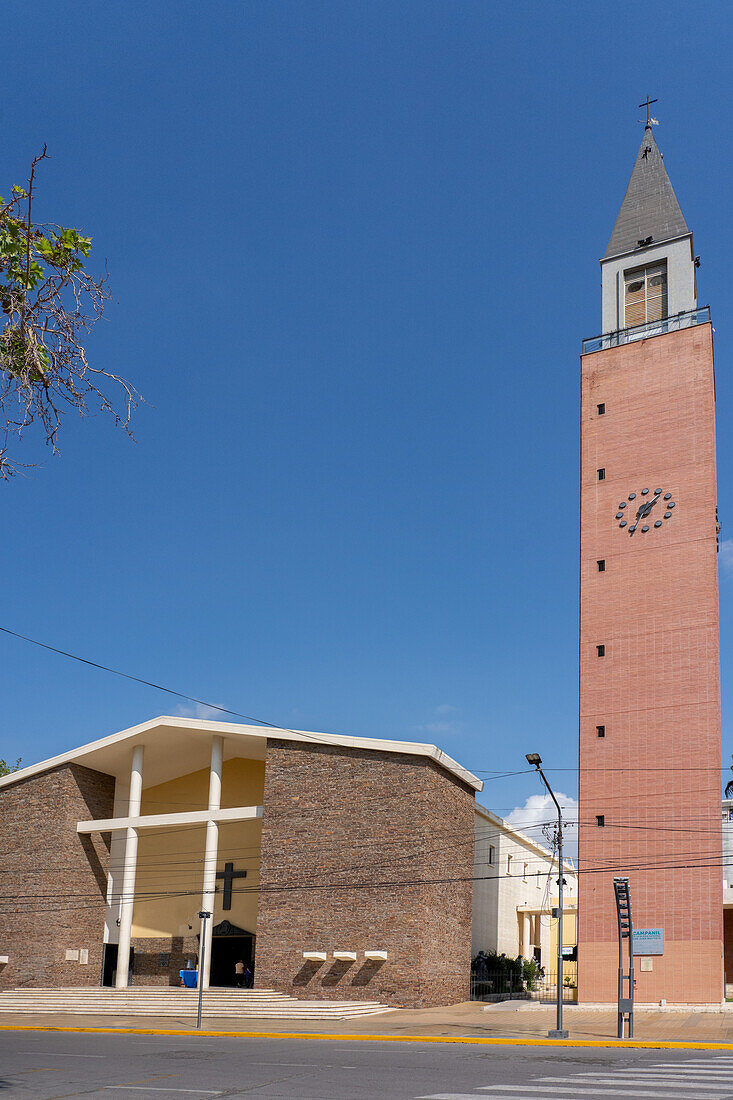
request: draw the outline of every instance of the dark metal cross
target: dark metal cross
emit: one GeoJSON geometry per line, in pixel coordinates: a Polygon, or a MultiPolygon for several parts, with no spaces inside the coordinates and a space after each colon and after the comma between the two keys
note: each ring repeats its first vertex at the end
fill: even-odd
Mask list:
{"type": "Polygon", "coordinates": [[[658,99],[650,99],[648,94],[645,102],[638,105],[639,108],[646,107],[647,118],[646,119],[646,125],[649,126],[650,124],[650,108],[651,104],[658,102],[658,99]]]}
{"type": "Polygon", "coordinates": [[[231,910],[232,892],[232,888],[233,880],[246,877],[246,870],[234,871],[232,862],[226,862],[224,871],[216,873],[216,879],[223,879],[223,910],[231,910]]]}

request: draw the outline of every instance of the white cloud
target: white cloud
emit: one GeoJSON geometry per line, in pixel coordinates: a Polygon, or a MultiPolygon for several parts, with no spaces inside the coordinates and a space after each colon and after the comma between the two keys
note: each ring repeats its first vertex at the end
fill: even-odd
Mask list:
{"type": "MultiPolygon", "coordinates": [[[[506,817],[507,822],[545,846],[551,846],[546,834],[553,835],[557,820],[557,810],[548,793],[529,796],[523,806],[516,807],[506,817]],[[544,834],[542,826],[547,826],[544,834]]],[[[575,798],[556,791],[563,815],[563,829],[564,857],[577,860],[577,834],[578,804],[575,798]]]]}
{"type": "Polygon", "coordinates": [[[733,575],[733,539],[725,539],[720,541],[719,555],[720,571],[727,575],[733,575]]]}
{"type": "Polygon", "coordinates": [[[463,724],[460,717],[460,708],[450,704],[441,704],[434,709],[433,713],[426,722],[413,727],[414,731],[423,734],[428,734],[432,736],[448,736],[457,734],[462,730],[463,724]]]}
{"type": "Polygon", "coordinates": [[[199,703],[189,705],[185,704],[178,707],[177,714],[182,717],[187,717],[205,720],[216,720],[223,721],[228,720],[225,712],[216,708],[216,706],[199,703]]]}

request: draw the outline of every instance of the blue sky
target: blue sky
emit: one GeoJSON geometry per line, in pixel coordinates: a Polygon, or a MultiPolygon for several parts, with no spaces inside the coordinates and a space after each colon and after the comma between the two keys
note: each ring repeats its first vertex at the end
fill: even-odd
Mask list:
{"type": "MultiPolygon", "coordinates": [[[[3,487],[5,577],[1,625],[192,695],[290,727],[435,742],[478,773],[521,770],[526,750],[542,752],[560,790],[575,793],[577,758],[578,389],[580,340],[600,331],[599,258],[606,246],[641,137],[636,102],[657,95],[658,142],[702,259],[699,301],[711,304],[716,328],[720,503],[724,537],[733,538],[730,420],[731,216],[730,5],[658,3],[612,5],[448,2],[83,2],[30,2],[4,30],[2,192],[25,177],[29,161],[46,141],[52,158],[41,166],[38,214],[91,233],[96,262],[108,261],[115,301],[88,342],[93,358],[132,380],[149,402],[135,417],[135,445],[103,418],[65,421],[61,457],[3,487]]],[[[177,700],[0,636],[4,691],[0,756],[34,761],[162,713],[181,713],[177,700]]],[[[725,754],[729,753],[730,682],[732,543],[724,550],[721,582],[725,754]]],[[[539,790],[535,775],[488,782],[485,803],[505,813],[539,790]]],[[[33,461],[40,449],[29,439],[23,455],[33,461]]]]}

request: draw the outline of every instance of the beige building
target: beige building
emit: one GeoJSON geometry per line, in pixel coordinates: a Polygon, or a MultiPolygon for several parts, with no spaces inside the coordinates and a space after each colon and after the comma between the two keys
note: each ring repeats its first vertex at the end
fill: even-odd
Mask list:
{"type": "MultiPolygon", "coordinates": [[[[475,804],[475,857],[473,903],[472,951],[474,956],[481,950],[516,957],[534,958],[549,972],[556,970],[558,920],[552,916],[552,909],[558,905],[558,859],[546,848],[486,808],[475,804]]],[[[577,945],[577,873],[571,861],[564,861],[564,946],[571,949],[577,945]]],[[[568,974],[575,975],[575,962],[568,964],[568,974]]]]}

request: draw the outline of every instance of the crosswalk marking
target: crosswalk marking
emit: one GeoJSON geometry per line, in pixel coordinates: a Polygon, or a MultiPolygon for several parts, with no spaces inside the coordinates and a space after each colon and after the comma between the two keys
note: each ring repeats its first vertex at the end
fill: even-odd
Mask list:
{"type": "MultiPolygon", "coordinates": [[[[481,1100],[508,1100],[507,1093],[511,1093],[513,1100],[557,1100],[561,1097],[591,1096],[599,1098],[610,1096],[624,1096],[650,1098],[654,1100],[671,1100],[669,1091],[651,1091],[647,1088],[599,1089],[595,1087],[578,1087],[570,1085],[539,1086],[533,1081],[523,1085],[505,1086],[501,1085],[483,1086],[480,1094],[481,1100]]],[[[478,1094],[474,1092],[469,1094],[431,1094],[418,1100],[468,1100],[478,1100],[478,1094]]],[[[698,1100],[710,1095],[702,1093],[698,1100]]]]}
{"type": "MultiPolygon", "coordinates": [[[[566,1078],[564,1083],[552,1084],[542,1084],[533,1080],[530,1085],[503,1085],[483,1086],[481,1090],[482,1096],[489,1093],[498,1097],[510,1093],[514,1094],[518,1092],[528,1095],[531,1088],[531,1095],[538,1097],[545,1096],[545,1100],[558,1095],[591,1096],[599,1097],[614,1096],[638,1096],[648,1098],[663,1098],[669,1100],[670,1095],[669,1091],[655,1091],[647,1087],[634,1088],[630,1085],[618,1088],[604,1087],[600,1090],[596,1085],[589,1081],[585,1082],[585,1088],[571,1084],[573,1078],[566,1078]]],[[[696,1089],[692,1090],[686,1088],[685,1093],[700,1097],[710,1097],[709,1090],[696,1089]]],[[[733,1095],[733,1085],[726,1092],[733,1095]]]]}
{"type": "MultiPolygon", "coordinates": [[[[544,1084],[578,1083],[583,1086],[589,1084],[647,1085],[647,1080],[641,1080],[631,1074],[616,1075],[604,1074],[599,1074],[594,1076],[579,1075],[571,1077],[544,1077],[537,1079],[532,1083],[540,1086],[544,1084]]],[[[708,1079],[694,1080],[679,1076],[666,1079],[653,1078],[648,1079],[648,1083],[653,1086],[664,1087],[669,1084],[679,1083],[685,1085],[686,1091],[695,1093],[703,1090],[707,1092],[724,1093],[733,1091],[733,1081],[722,1083],[710,1083],[708,1079]]],[[[493,1089],[500,1086],[487,1086],[493,1089]]]]}
{"type": "Polygon", "coordinates": [[[420,1097],[419,1100],[580,1100],[586,1096],[601,1100],[605,1097],[639,1097],[645,1100],[670,1100],[670,1087],[677,1084],[691,1100],[722,1100],[726,1097],[733,1097],[733,1055],[716,1056],[641,1066],[631,1069],[621,1065],[617,1070],[605,1068],[598,1071],[588,1071],[561,1076],[535,1076],[524,1084],[495,1084],[474,1086],[474,1092],[452,1093],[436,1093],[420,1097]]]}
{"type": "MultiPolygon", "coordinates": [[[[608,1071],[600,1073],[585,1073],[573,1075],[572,1079],[602,1081],[606,1080],[639,1082],[645,1080],[658,1081],[662,1084],[669,1082],[682,1081],[688,1082],[698,1081],[718,1090],[730,1087],[733,1082],[730,1074],[717,1071],[667,1071],[662,1074],[639,1070],[637,1071],[626,1071],[615,1073],[608,1071]]],[[[546,1076],[540,1079],[554,1082],[568,1080],[568,1077],[546,1076]]]]}

